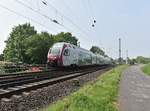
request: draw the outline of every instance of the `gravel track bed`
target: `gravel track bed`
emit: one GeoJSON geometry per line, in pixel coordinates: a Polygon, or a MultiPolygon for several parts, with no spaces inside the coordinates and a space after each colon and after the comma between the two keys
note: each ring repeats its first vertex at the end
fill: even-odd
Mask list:
{"type": "Polygon", "coordinates": [[[84,84],[89,81],[93,81],[97,79],[96,78],[108,69],[104,69],[106,70],[102,70],[98,71],[88,74],[78,77],[74,79],[69,80],[59,83],[46,87],[33,91],[29,92],[25,92],[21,95],[15,95],[13,96],[9,99],[2,99],[0,103],[0,111],[38,111],[40,108],[45,107],[51,103],[56,102],[58,100],[63,98],[63,97],[68,95],[73,92],[78,90],[84,84]]]}

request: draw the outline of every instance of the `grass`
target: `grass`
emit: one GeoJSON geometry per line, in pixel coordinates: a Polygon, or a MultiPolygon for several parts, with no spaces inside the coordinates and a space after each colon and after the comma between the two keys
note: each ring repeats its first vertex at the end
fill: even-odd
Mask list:
{"type": "Polygon", "coordinates": [[[65,98],[62,100],[60,100],[54,104],[50,105],[48,108],[40,110],[43,111],[118,111],[117,99],[118,93],[118,86],[120,78],[120,76],[123,70],[127,67],[126,65],[122,65],[107,72],[98,78],[96,82],[91,82],[84,86],[78,91],[65,98]]]}
{"type": "Polygon", "coordinates": [[[148,75],[150,75],[150,64],[146,64],[148,65],[144,65],[142,68],[143,72],[148,75]]]}

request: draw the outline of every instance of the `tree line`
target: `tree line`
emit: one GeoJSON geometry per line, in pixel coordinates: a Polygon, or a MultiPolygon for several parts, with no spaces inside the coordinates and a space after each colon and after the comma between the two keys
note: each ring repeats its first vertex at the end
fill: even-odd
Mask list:
{"type": "Polygon", "coordinates": [[[134,59],[128,60],[132,63],[139,63],[146,64],[150,63],[150,58],[141,56],[138,56],[134,59]]]}
{"type": "MultiPolygon", "coordinates": [[[[0,55],[0,60],[10,61],[13,62],[18,62],[30,64],[42,64],[46,63],[47,58],[47,54],[49,49],[54,43],[59,42],[67,42],[76,45],[78,44],[78,39],[69,32],[64,33],[64,32],[59,33],[55,35],[51,34],[50,34],[47,32],[42,32],[38,33],[34,26],[31,26],[30,23],[27,23],[23,24],[19,24],[18,26],[14,26],[14,27],[9,35],[8,39],[5,41],[6,45],[5,50],[4,48],[3,54],[0,55]]],[[[95,53],[106,56],[104,51],[100,49],[100,48],[96,46],[92,46],[92,47],[90,50],[94,53],[95,53]]]]}

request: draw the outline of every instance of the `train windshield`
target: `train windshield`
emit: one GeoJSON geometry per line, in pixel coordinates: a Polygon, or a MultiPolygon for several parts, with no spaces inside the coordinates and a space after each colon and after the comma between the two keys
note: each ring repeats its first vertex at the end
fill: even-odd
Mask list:
{"type": "Polygon", "coordinates": [[[50,53],[54,55],[59,55],[60,49],[61,48],[51,48],[50,53]]]}
{"type": "Polygon", "coordinates": [[[63,44],[61,43],[56,43],[56,45],[55,43],[51,49],[50,47],[49,53],[53,55],[59,55],[60,51],[60,50],[63,46],[63,44]]]}

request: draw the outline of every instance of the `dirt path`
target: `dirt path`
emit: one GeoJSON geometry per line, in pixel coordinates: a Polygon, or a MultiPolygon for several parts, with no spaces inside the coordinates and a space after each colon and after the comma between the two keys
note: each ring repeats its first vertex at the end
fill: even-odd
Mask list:
{"type": "Polygon", "coordinates": [[[150,77],[146,75],[144,75],[142,71],[141,71],[139,66],[131,66],[123,72],[121,79],[120,86],[119,97],[120,111],[150,111],[150,77]]]}

